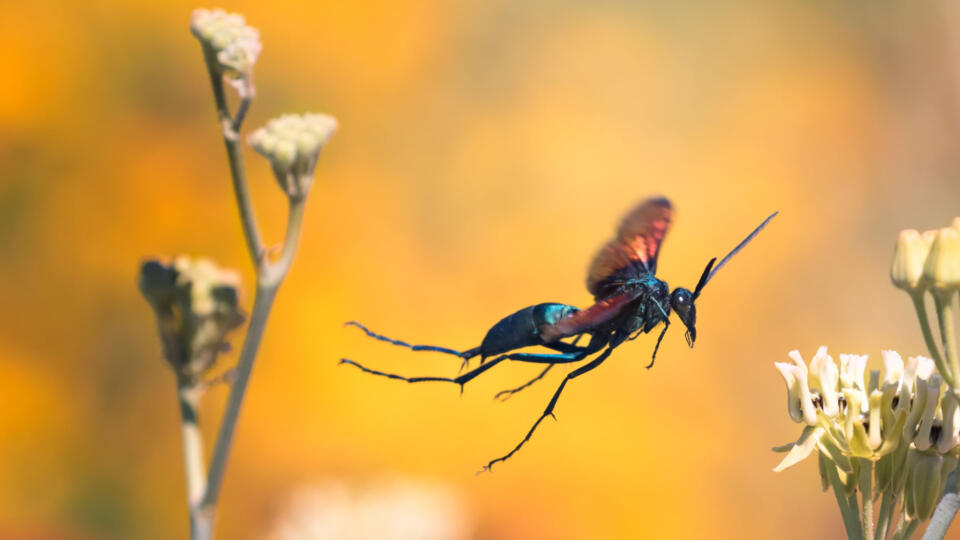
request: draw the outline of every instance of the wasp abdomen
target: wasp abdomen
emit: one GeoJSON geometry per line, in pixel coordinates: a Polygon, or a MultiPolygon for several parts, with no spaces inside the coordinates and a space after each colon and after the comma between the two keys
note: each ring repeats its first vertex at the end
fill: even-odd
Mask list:
{"type": "Polygon", "coordinates": [[[544,303],[524,308],[502,319],[488,331],[481,344],[481,356],[484,358],[523,347],[537,345],[543,343],[540,334],[543,328],[553,324],[570,315],[580,310],[576,307],[558,303],[544,303]]]}

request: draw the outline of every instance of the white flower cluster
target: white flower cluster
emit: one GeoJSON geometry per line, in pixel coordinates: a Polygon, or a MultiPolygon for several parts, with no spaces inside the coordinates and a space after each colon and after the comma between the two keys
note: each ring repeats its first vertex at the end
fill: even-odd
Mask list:
{"type": "Polygon", "coordinates": [[[303,197],[309,189],[320,151],[337,129],[337,122],[333,117],[316,113],[301,114],[289,114],[270,120],[265,126],[258,129],[249,136],[248,142],[258,152],[270,161],[278,181],[285,192],[292,197],[303,197]]]}
{"type": "MultiPolygon", "coordinates": [[[[905,508],[910,518],[925,519],[931,515],[947,476],[956,466],[957,447],[960,442],[960,401],[944,384],[931,359],[919,356],[909,358],[906,363],[895,351],[882,351],[884,370],[866,373],[867,356],[841,354],[839,368],[825,347],[821,347],[807,366],[797,350],[789,353],[792,362],[775,363],[787,383],[789,414],[793,420],[806,425],[798,441],[779,449],[789,451],[775,471],[786,469],[809,456],[815,449],[834,466],[842,482],[851,490],[856,489],[862,468],[856,461],[862,458],[876,464],[876,489],[903,493],[905,508]]],[[[834,473],[821,467],[821,475],[834,473]]]]}
{"type": "Polygon", "coordinates": [[[197,9],[192,13],[190,27],[192,32],[211,53],[215,56],[220,73],[239,91],[242,97],[252,97],[252,73],[253,67],[262,49],[258,30],[247,25],[243,16],[235,13],[227,13],[220,9],[211,10],[197,9]]]}

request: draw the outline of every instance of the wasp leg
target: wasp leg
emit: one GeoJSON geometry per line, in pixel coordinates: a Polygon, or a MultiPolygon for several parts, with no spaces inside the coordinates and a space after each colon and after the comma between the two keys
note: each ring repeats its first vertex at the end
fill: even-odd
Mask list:
{"type": "Polygon", "coordinates": [[[519,353],[513,353],[505,355],[510,360],[532,363],[551,364],[567,363],[578,362],[587,356],[591,352],[584,349],[578,348],[569,352],[565,352],[558,354],[519,353]]]}
{"type": "Polygon", "coordinates": [[[419,377],[406,377],[401,375],[378,371],[366,367],[350,359],[342,358],[339,363],[352,365],[367,373],[392,379],[405,381],[410,383],[423,382],[451,382],[459,385],[462,393],[464,385],[471,380],[504,360],[512,360],[536,363],[565,363],[576,362],[584,358],[585,353],[550,354],[514,353],[499,356],[485,363],[474,369],[454,378],[429,376],[419,377]]]}
{"type": "Polygon", "coordinates": [[[571,361],[569,358],[577,358],[574,361],[581,359],[592,352],[589,348],[576,346],[576,343],[583,334],[581,334],[571,343],[557,342],[543,345],[559,352],[570,353],[581,353],[584,355],[577,357],[558,357],[558,355],[543,355],[549,358],[553,358],[544,370],[537,376],[520,386],[515,388],[501,391],[494,396],[494,399],[499,399],[503,402],[510,398],[514,394],[519,392],[525,389],[544,377],[555,364],[560,363],[567,363],[571,361]]]}
{"type": "Polygon", "coordinates": [[[502,361],[507,359],[508,355],[504,355],[496,358],[474,369],[455,378],[426,376],[424,377],[407,377],[395,374],[383,372],[371,369],[349,359],[344,358],[340,360],[339,364],[349,364],[354,366],[367,373],[392,379],[405,381],[410,383],[438,381],[439,382],[450,382],[459,385],[461,393],[465,384],[502,361]]]}
{"type": "Polygon", "coordinates": [[[356,321],[349,321],[344,325],[349,326],[354,326],[362,330],[368,336],[372,338],[416,351],[433,351],[448,354],[462,358],[465,362],[480,353],[480,348],[476,347],[462,352],[456,350],[443,347],[427,345],[413,345],[403,341],[390,338],[376,333],[370,330],[362,324],[356,321]]]}
{"type": "Polygon", "coordinates": [[[557,341],[555,342],[542,344],[542,346],[556,351],[562,353],[574,353],[591,352],[588,347],[578,346],[574,344],[557,341]]]}
{"type": "Polygon", "coordinates": [[[661,342],[665,334],[670,325],[669,321],[665,320],[664,327],[659,336],[654,349],[650,364],[646,366],[646,369],[651,369],[654,365],[656,354],[659,348],[661,342]]]}
{"type": "Polygon", "coordinates": [[[670,324],[669,317],[667,313],[656,299],[653,299],[654,302],[659,309],[663,317],[664,327],[659,336],[652,356],[650,364],[646,366],[646,369],[651,369],[654,365],[656,354],[659,348],[661,342],[670,324]]]}
{"type": "Polygon", "coordinates": [[[501,391],[494,396],[494,399],[499,399],[503,402],[510,398],[514,394],[523,390],[544,377],[555,364],[548,364],[544,370],[538,375],[532,379],[520,386],[515,388],[501,391]]]}
{"type": "Polygon", "coordinates": [[[480,472],[492,470],[492,466],[497,463],[505,461],[514,455],[530,438],[541,422],[548,416],[552,416],[556,418],[553,413],[554,408],[567,382],[588,372],[594,369],[604,362],[613,350],[613,347],[609,347],[600,354],[600,355],[590,362],[569,373],[562,381],[543,413],[536,421],[523,439],[510,452],[503,456],[490,461],[480,472]]]}

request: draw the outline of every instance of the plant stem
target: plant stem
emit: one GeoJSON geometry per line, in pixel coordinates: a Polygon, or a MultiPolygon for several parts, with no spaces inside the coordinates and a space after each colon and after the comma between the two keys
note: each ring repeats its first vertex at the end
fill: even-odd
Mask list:
{"type": "Polygon", "coordinates": [[[878,517],[878,520],[874,536],[874,540],[883,540],[887,537],[887,533],[891,519],[894,502],[892,491],[888,489],[883,492],[882,500],[878,517]]]}
{"type": "Polygon", "coordinates": [[[865,458],[861,460],[860,476],[861,508],[861,524],[864,538],[872,538],[874,534],[872,492],[872,478],[874,465],[872,460],[865,458]]]}
{"type": "Polygon", "coordinates": [[[264,251],[247,185],[242,157],[242,148],[239,131],[250,102],[249,98],[242,100],[235,120],[230,116],[222,76],[217,69],[216,54],[204,44],[203,50],[215,100],[220,125],[227,152],[233,186],[248,250],[258,270],[263,259],[264,251]]]}
{"type": "Polygon", "coordinates": [[[893,540],[899,540],[902,536],[905,528],[906,520],[906,513],[905,504],[903,504],[900,509],[900,513],[897,524],[896,528],[894,530],[893,540]]]}
{"type": "MultiPolygon", "coordinates": [[[[277,292],[292,263],[300,233],[305,204],[304,197],[291,197],[283,249],[280,259],[274,264],[267,259],[256,221],[245,175],[239,131],[250,104],[252,93],[243,96],[235,118],[231,118],[227,103],[222,76],[217,68],[217,59],[213,50],[204,44],[203,50],[214,96],[220,125],[227,153],[235,196],[248,251],[257,274],[257,285],[249,323],[234,375],[234,379],[219,430],[205,485],[195,503],[191,492],[191,529],[195,532],[194,540],[208,540],[212,537],[215,514],[237,421],[269,314],[277,292]]],[[[202,468],[202,451],[199,464],[202,468]]]]}
{"type": "Polygon", "coordinates": [[[938,540],[943,538],[960,508],[960,492],[958,492],[957,473],[956,468],[948,477],[945,490],[941,500],[936,509],[923,536],[923,540],[938,540]]]}
{"type": "Polygon", "coordinates": [[[244,97],[241,101],[234,119],[231,125],[231,130],[236,133],[239,133],[242,124],[253,98],[248,97],[244,97]]]}
{"type": "Polygon", "coordinates": [[[942,341],[945,354],[954,375],[960,374],[960,357],[958,357],[958,350],[955,333],[954,312],[954,298],[957,294],[956,289],[951,289],[943,290],[935,289],[934,293],[935,305],[937,310],[941,336],[942,341]]]}
{"type": "Polygon", "coordinates": [[[230,392],[211,461],[207,489],[201,503],[201,509],[212,514],[218,500],[231,444],[237,421],[258,348],[264,331],[268,315],[277,291],[277,286],[266,286],[259,284],[257,288],[249,324],[235,373],[235,378],[230,392]]]}
{"type": "Polygon", "coordinates": [[[920,524],[920,520],[914,519],[907,523],[900,533],[896,536],[896,540],[906,540],[910,538],[920,524]]]}
{"type": "Polygon", "coordinates": [[[288,224],[281,258],[275,265],[264,260],[258,268],[258,282],[249,324],[235,372],[234,377],[210,466],[207,489],[199,509],[212,520],[218,500],[237,422],[258,349],[275,296],[292,262],[300,232],[305,204],[305,199],[291,199],[288,218],[288,224]]]}
{"type": "Polygon", "coordinates": [[[205,492],[207,483],[204,461],[202,435],[199,429],[197,407],[200,395],[195,386],[185,377],[181,377],[178,383],[178,397],[181,416],[182,439],[190,521],[191,539],[203,538],[202,533],[205,521],[199,518],[198,507],[205,492]]]}
{"type": "Polygon", "coordinates": [[[922,291],[915,291],[910,294],[912,300],[918,317],[925,342],[938,371],[950,387],[954,389],[954,373],[951,366],[948,366],[944,361],[932,332],[926,310],[924,292],[922,291]]]}
{"type": "Polygon", "coordinates": [[[280,258],[273,264],[264,265],[265,270],[260,277],[262,281],[279,285],[291,266],[297,248],[305,207],[305,198],[291,198],[288,210],[288,218],[286,232],[280,258]]]}
{"type": "MultiPolygon", "coordinates": [[[[836,466],[831,463],[827,468],[827,475],[833,488],[834,493],[840,510],[847,535],[849,540],[864,540],[863,533],[857,510],[851,507],[849,501],[845,496],[845,487],[839,477],[836,466]]],[[[854,494],[853,502],[855,507],[856,501],[854,494]]]]}

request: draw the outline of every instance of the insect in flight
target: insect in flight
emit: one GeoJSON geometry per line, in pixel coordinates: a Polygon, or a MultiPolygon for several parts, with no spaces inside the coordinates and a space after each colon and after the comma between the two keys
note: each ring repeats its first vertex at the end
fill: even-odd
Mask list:
{"type": "Polygon", "coordinates": [[[524,308],[502,319],[489,330],[478,347],[462,351],[430,345],[414,345],[375,333],[353,320],[345,324],[358,327],[370,337],[417,351],[433,351],[453,355],[463,359],[462,370],[473,357],[480,356],[479,366],[456,377],[408,377],[371,369],[349,359],[341,359],[340,363],[352,365],[367,373],[412,383],[434,381],[455,383],[462,389],[465,384],[505,360],[547,364],[541,373],[521,386],[498,393],[496,397],[505,399],[543,378],[554,365],[578,362],[598,353],[592,360],[569,372],[556,390],[546,408],[524,437],[510,452],[489,462],[482,470],[490,470],[494,464],[509,459],[528,441],[541,422],[552,413],[567,382],[597,368],[620,345],[654,329],[663,322],[648,368],[653,366],[660,344],[671,323],[669,316],[672,309],[686,328],[685,337],[691,349],[696,339],[696,302],[704,287],[723,266],[761,231],[779,212],[774,212],[718,263],[716,258],[709,260],[693,292],[680,286],[670,291],[666,282],[656,277],[657,258],[672,219],[673,209],[669,199],[660,197],[645,200],[624,217],[615,237],[603,246],[590,265],[587,278],[587,287],[597,302],[585,310],[562,303],[543,303],[524,308]],[[541,346],[554,351],[550,353],[515,352],[529,346],[541,346]],[[577,343],[583,336],[589,336],[588,344],[582,346],[577,343]]]}

